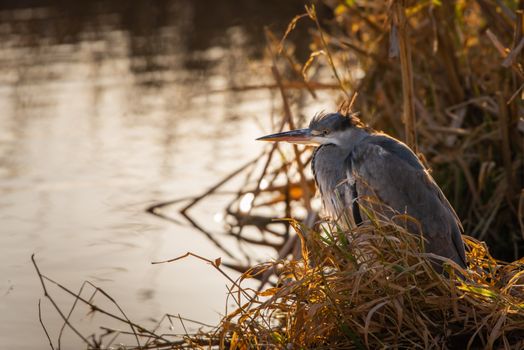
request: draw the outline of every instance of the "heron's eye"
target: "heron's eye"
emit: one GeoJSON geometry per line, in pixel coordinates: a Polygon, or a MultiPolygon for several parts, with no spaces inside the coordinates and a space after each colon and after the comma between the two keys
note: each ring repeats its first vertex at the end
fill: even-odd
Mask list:
{"type": "Polygon", "coordinates": [[[322,129],[322,134],[323,136],[327,136],[329,134],[329,130],[325,129],[323,131],[322,129]]]}

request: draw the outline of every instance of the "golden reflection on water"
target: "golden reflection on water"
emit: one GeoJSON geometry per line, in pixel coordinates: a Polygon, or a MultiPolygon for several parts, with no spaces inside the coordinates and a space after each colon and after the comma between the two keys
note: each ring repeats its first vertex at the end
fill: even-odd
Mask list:
{"type": "Polygon", "coordinates": [[[241,212],[245,213],[249,212],[252,207],[253,202],[254,198],[255,197],[253,193],[246,193],[241,199],[239,204],[239,208],[241,212]]]}
{"type": "MultiPolygon", "coordinates": [[[[46,343],[38,321],[36,305],[42,293],[29,259],[32,252],[45,273],[75,290],[85,278],[93,281],[110,293],[134,320],[140,323],[169,312],[212,323],[216,322],[224,311],[226,281],[206,264],[193,261],[151,266],[149,262],[177,256],[189,251],[214,259],[221,255],[212,242],[188,228],[161,221],[144,211],[154,202],[197,194],[260,151],[262,146],[253,139],[268,132],[257,127],[268,122],[267,115],[274,109],[273,94],[265,90],[242,92],[210,92],[253,83],[272,82],[268,67],[261,59],[263,43],[256,33],[263,32],[254,24],[275,21],[275,5],[283,23],[300,11],[301,6],[283,5],[278,1],[264,4],[268,15],[226,0],[221,7],[214,2],[204,2],[218,8],[202,8],[202,1],[155,1],[113,1],[81,3],[42,2],[24,7],[13,1],[0,6],[0,243],[2,250],[0,260],[0,338],[5,348],[36,348],[46,343]],[[224,11],[234,11],[219,24],[217,18],[205,19],[211,13],[220,14],[224,11]],[[246,14],[234,13],[237,8],[257,20],[237,23],[246,14]]],[[[209,223],[219,229],[223,222],[213,223],[212,217],[220,212],[224,203],[219,200],[197,209],[196,215],[209,218],[209,223]]],[[[49,307],[43,307],[50,332],[56,332],[61,324],[49,307]]],[[[242,209],[249,212],[253,199],[246,194],[242,209]]],[[[225,244],[235,244],[233,239],[224,238],[225,244]]],[[[83,320],[83,326],[89,330],[89,320],[83,320]]]]}

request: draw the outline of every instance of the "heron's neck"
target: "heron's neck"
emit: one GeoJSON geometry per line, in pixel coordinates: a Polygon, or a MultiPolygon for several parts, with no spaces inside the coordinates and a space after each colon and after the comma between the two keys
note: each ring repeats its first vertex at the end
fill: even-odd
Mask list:
{"type": "Polygon", "coordinates": [[[352,128],[336,134],[336,145],[342,149],[346,153],[352,152],[356,145],[358,145],[363,140],[370,135],[366,130],[357,128],[352,128]]]}

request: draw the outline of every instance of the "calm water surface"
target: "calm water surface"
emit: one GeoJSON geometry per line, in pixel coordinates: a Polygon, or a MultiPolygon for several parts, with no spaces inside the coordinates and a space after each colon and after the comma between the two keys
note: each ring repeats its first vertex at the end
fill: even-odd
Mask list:
{"type": "MultiPolygon", "coordinates": [[[[163,221],[145,212],[149,205],[161,201],[198,194],[262,150],[254,139],[269,130],[268,116],[273,109],[275,91],[216,92],[234,86],[272,81],[267,62],[261,61],[264,43],[262,25],[270,23],[280,29],[303,8],[295,2],[268,1],[263,7],[255,1],[108,1],[102,2],[4,1],[0,7],[0,342],[5,349],[30,349],[48,346],[38,321],[37,302],[43,294],[29,258],[33,252],[44,273],[73,289],[78,289],[84,280],[90,280],[110,293],[136,322],[150,324],[167,312],[215,324],[223,313],[227,281],[206,264],[189,260],[167,265],[150,265],[151,261],[174,257],[189,251],[214,259],[223,255],[205,236],[190,228],[163,221]]],[[[43,311],[46,324],[55,337],[60,320],[45,302],[43,311]]],[[[199,208],[195,215],[211,219],[224,203],[218,201],[199,208]]],[[[84,312],[78,318],[82,329],[94,331],[96,322],[84,312]]],[[[53,288],[58,302],[67,307],[72,300],[53,288]]]]}

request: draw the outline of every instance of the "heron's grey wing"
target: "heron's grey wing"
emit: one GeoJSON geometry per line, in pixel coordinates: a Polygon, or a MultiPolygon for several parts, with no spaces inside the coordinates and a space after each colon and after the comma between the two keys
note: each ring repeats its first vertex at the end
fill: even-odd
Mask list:
{"type": "Polygon", "coordinates": [[[455,212],[440,189],[409,148],[396,140],[388,138],[387,142],[382,142],[385,137],[377,136],[374,141],[372,136],[360,144],[354,149],[350,157],[352,170],[360,197],[365,196],[377,197],[378,200],[399,213],[406,213],[418,220],[422,227],[424,236],[427,240],[426,251],[452,259],[460,265],[465,267],[465,255],[463,242],[461,236],[461,226],[455,212]]]}

